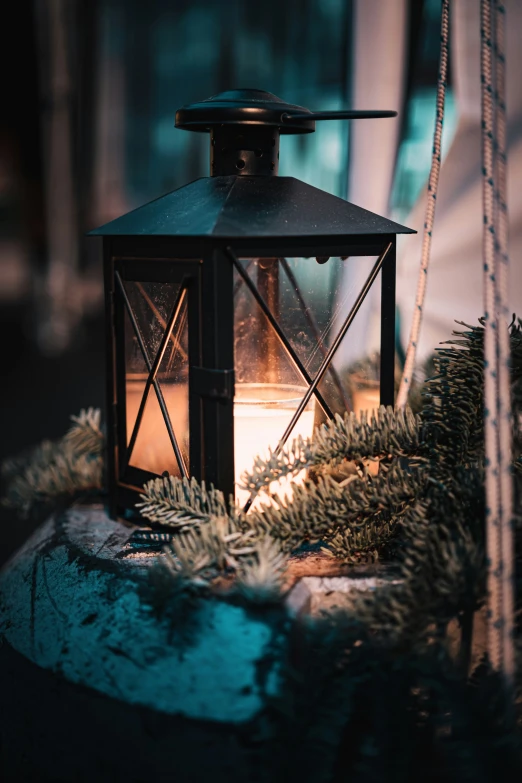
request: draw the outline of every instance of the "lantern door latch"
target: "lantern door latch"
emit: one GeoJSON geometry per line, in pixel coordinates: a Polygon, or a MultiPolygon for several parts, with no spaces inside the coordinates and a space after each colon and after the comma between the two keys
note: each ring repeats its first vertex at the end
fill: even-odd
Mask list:
{"type": "Polygon", "coordinates": [[[190,371],[190,380],[191,390],[196,394],[202,397],[223,402],[232,401],[234,396],[234,369],[212,369],[200,367],[192,367],[190,371]]]}

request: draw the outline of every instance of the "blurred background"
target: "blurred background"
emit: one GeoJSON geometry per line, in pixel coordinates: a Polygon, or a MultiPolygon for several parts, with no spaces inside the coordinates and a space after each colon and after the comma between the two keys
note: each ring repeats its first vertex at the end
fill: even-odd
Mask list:
{"type": "MultiPolygon", "coordinates": [[[[280,174],[293,176],[420,231],[423,223],[424,193],[431,158],[440,35],[440,0],[223,0],[21,0],[9,4],[0,33],[5,112],[0,120],[0,323],[2,338],[2,377],[0,397],[0,460],[67,429],[69,415],[86,406],[103,406],[104,382],[102,277],[99,241],[85,238],[86,232],[153,198],[208,173],[208,137],[174,130],[176,108],[233,87],[256,87],[312,109],[370,108],[399,110],[399,120],[319,123],[315,134],[282,139],[280,174]]],[[[481,314],[480,48],[478,0],[453,0],[449,84],[447,93],[441,178],[420,360],[451,334],[454,318],[475,322],[481,314]]],[[[521,312],[522,193],[515,183],[522,172],[522,3],[507,0],[507,81],[510,215],[513,311],[521,312]]],[[[420,236],[400,239],[398,272],[399,352],[406,347],[420,256],[420,236]]],[[[358,318],[357,335],[343,347],[342,361],[349,363],[378,347],[377,306],[374,296],[358,318]]],[[[2,558],[23,540],[35,521],[15,521],[4,511],[2,558]]],[[[352,284],[349,267],[337,283],[338,297],[352,284]]]]}

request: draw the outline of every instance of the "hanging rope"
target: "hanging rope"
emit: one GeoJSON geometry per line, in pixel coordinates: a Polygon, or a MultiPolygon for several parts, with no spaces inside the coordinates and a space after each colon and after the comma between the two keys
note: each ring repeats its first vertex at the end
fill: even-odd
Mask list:
{"type": "Polygon", "coordinates": [[[407,402],[408,395],[412,380],[417,348],[420,332],[423,312],[431,247],[431,243],[441,162],[441,145],[444,115],[445,96],[447,81],[447,72],[449,41],[449,0],[442,0],[441,33],[441,42],[439,68],[437,88],[437,103],[431,165],[428,186],[428,195],[423,232],[422,250],[415,305],[405,363],[397,397],[396,404],[397,408],[404,408],[407,402]]]}
{"type": "Polygon", "coordinates": [[[481,0],[481,76],[482,110],[483,208],[483,268],[485,324],[485,387],[486,512],[488,572],[488,654],[493,667],[504,674],[508,686],[512,684],[514,672],[513,615],[514,609],[513,556],[511,449],[511,410],[509,373],[508,296],[508,228],[506,198],[505,67],[504,41],[505,9],[501,0],[481,0]]]}
{"type": "Polygon", "coordinates": [[[497,265],[498,287],[498,305],[501,321],[498,337],[499,343],[499,364],[503,369],[498,372],[499,428],[501,491],[502,558],[506,566],[506,582],[503,601],[505,621],[504,626],[504,666],[506,675],[510,681],[514,678],[515,664],[514,635],[514,539],[513,516],[512,437],[513,425],[510,386],[510,347],[507,326],[510,319],[508,290],[509,285],[508,224],[506,167],[507,159],[506,136],[505,75],[505,4],[497,0],[495,22],[496,93],[497,116],[497,178],[498,188],[496,196],[498,235],[498,261],[497,265]]]}
{"type": "MultiPolygon", "coordinates": [[[[513,683],[514,663],[513,621],[514,616],[513,493],[511,469],[511,435],[512,429],[509,370],[508,297],[508,216],[506,202],[506,134],[504,34],[505,28],[505,8],[501,0],[481,0],[481,76],[482,112],[484,304],[485,316],[485,433],[488,579],[488,652],[493,667],[503,673],[508,687],[513,683]]],[[[413,319],[404,368],[396,403],[398,408],[405,407],[412,378],[423,313],[441,159],[441,146],[448,53],[449,0],[442,0],[441,47],[437,95],[437,111],[423,237],[421,261],[413,319]]]]}

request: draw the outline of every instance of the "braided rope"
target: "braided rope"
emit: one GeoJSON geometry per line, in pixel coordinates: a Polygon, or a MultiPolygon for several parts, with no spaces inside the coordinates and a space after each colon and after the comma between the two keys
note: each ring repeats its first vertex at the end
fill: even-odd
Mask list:
{"type": "Polygon", "coordinates": [[[505,586],[503,591],[504,633],[504,670],[509,680],[514,678],[515,662],[513,637],[514,631],[514,559],[512,455],[511,441],[512,437],[512,414],[510,388],[510,355],[509,334],[506,326],[510,319],[508,292],[509,275],[507,189],[506,172],[507,153],[506,146],[505,65],[504,33],[505,29],[505,8],[502,2],[496,1],[495,28],[496,89],[497,184],[498,188],[496,199],[498,238],[496,273],[498,284],[498,309],[502,320],[498,335],[498,352],[500,369],[498,374],[499,464],[501,483],[501,500],[500,517],[502,533],[502,552],[505,586]]]}
{"type": "Polygon", "coordinates": [[[444,115],[445,96],[447,81],[447,72],[449,41],[449,0],[442,0],[441,27],[441,42],[436,105],[436,114],[431,165],[428,183],[428,197],[425,215],[421,259],[413,317],[404,367],[396,402],[397,408],[404,408],[407,402],[409,389],[411,385],[422,319],[426,289],[428,268],[430,259],[431,243],[441,162],[441,145],[444,115]]]}
{"type": "Polygon", "coordinates": [[[509,337],[507,328],[508,306],[508,231],[506,198],[505,93],[505,71],[504,38],[505,10],[501,0],[481,0],[481,80],[482,104],[483,207],[484,305],[485,312],[484,405],[486,464],[486,508],[488,575],[488,652],[493,667],[503,672],[508,684],[512,683],[514,672],[513,615],[514,605],[513,582],[512,483],[511,472],[511,414],[509,370],[509,337]]]}
{"type": "Polygon", "coordinates": [[[488,650],[491,663],[495,669],[501,668],[503,643],[500,629],[502,613],[502,588],[496,566],[501,562],[501,543],[499,509],[500,502],[498,480],[499,473],[497,440],[496,361],[496,336],[494,268],[495,264],[494,161],[493,137],[494,133],[494,119],[492,73],[492,22],[491,5],[493,0],[481,0],[481,65],[483,200],[483,253],[485,332],[484,339],[485,370],[484,391],[485,417],[486,485],[487,554],[490,570],[488,576],[488,650]],[[493,579],[492,572],[498,574],[493,579]]]}

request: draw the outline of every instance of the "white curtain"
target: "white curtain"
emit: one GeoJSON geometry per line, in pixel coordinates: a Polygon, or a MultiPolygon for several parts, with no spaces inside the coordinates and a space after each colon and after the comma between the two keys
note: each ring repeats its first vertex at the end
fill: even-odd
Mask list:
{"type": "MultiPolygon", "coordinates": [[[[423,325],[418,350],[418,361],[433,352],[439,342],[448,339],[457,319],[474,325],[483,313],[482,294],[482,221],[480,51],[480,4],[478,0],[454,0],[452,4],[451,63],[459,120],[453,142],[441,169],[423,325]]],[[[512,311],[522,317],[522,189],[518,182],[522,171],[522,2],[518,0],[506,0],[506,89],[508,128],[508,197],[511,271],[510,290],[512,311]]],[[[397,294],[401,315],[403,345],[408,339],[420,257],[425,204],[425,190],[406,222],[420,234],[402,239],[398,268],[397,294]]]]}
{"type": "MultiPolygon", "coordinates": [[[[356,109],[378,109],[401,110],[404,90],[407,31],[407,0],[354,0],[354,19],[352,77],[352,107],[356,109]]],[[[350,170],[348,200],[379,215],[387,216],[400,128],[399,119],[354,120],[350,125],[350,170]]],[[[373,344],[378,347],[379,333],[378,320],[380,295],[376,284],[365,302],[338,351],[335,363],[342,368],[366,354],[373,344]]],[[[355,291],[361,284],[361,269],[357,257],[346,261],[338,295],[339,322],[334,325],[334,333],[340,327],[347,305],[353,301],[355,291]]]]}

